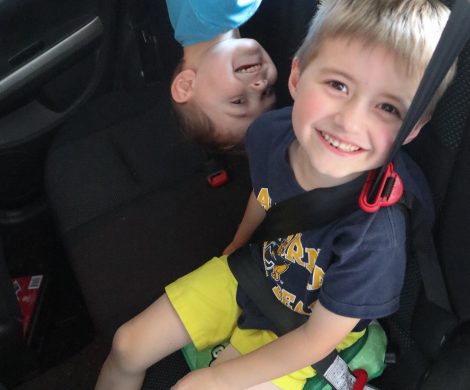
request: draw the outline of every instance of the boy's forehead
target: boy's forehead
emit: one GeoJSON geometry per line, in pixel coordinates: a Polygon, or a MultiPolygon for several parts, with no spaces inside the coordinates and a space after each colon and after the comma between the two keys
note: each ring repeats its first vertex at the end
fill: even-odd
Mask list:
{"type": "Polygon", "coordinates": [[[341,55],[341,51],[335,52],[335,47],[342,44],[352,51],[357,53],[357,56],[349,58],[352,62],[366,55],[373,53],[380,53],[386,61],[393,61],[394,67],[397,72],[410,79],[421,78],[425,67],[415,61],[411,58],[405,56],[404,54],[380,41],[360,36],[345,36],[340,35],[336,36],[328,36],[319,41],[317,48],[310,60],[304,67],[313,61],[318,60],[319,56],[333,55],[337,54],[341,55]]]}
{"type": "Polygon", "coordinates": [[[409,74],[407,64],[392,50],[380,45],[373,45],[359,39],[331,39],[323,43],[317,54],[304,69],[310,68],[314,73],[343,77],[350,88],[355,85],[362,88],[366,87],[369,93],[393,96],[408,105],[415,93],[422,73],[409,74]]]}

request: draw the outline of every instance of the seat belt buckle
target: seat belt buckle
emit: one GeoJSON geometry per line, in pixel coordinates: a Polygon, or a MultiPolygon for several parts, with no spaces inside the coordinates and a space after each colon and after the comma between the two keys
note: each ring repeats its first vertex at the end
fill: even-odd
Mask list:
{"type": "Polygon", "coordinates": [[[353,373],[353,374],[356,378],[356,380],[352,389],[353,390],[364,390],[366,386],[368,378],[368,375],[366,370],[362,369],[356,369],[353,373]]]}
{"type": "Polygon", "coordinates": [[[221,169],[221,170],[215,172],[207,176],[207,180],[210,186],[214,188],[220,187],[228,182],[228,175],[226,170],[225,169],[221,169]]]}
{"type": "Polygon", "coordinates": [[[402,196],[404,191],[403,187],[403,183],[399,175],[394,169],[393,163],[390,162],[387,167],[378,188],[377,194],[371,202],[369,199],[371,190],[376,178],[378,170],[370,171],[368,175],[359,197],[359,205],[362,210],[366,212],[371,213],[378,211],[382,207],[390,206],[398,202],[402,196]]]}
{"type": "Polygon", "coordinates": [[[220,187],[228,182],[228,174],[223,163],[219,159],[212,157],[205,163],[206,178],[209,185],[214,188],[220,187]]]}

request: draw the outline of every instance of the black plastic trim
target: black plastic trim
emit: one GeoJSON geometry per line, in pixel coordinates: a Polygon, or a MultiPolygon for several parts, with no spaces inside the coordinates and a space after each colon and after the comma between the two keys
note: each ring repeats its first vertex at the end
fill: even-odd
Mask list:
{"type": "Polygon", "coordinates": [[[51,69],[62,61],[89,44],[102,34],[103,30],[103,26],[99,17],[96,17],[85,25],[26,64],[14,71],[4,78],[0,80],[0,101],[5,99],[26,85],[40,75],[45,73],[51,69]]]}

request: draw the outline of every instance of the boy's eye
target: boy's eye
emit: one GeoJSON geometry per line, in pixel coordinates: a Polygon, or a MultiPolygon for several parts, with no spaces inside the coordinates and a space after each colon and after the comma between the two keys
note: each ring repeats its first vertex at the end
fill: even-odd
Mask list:
{"type": "Polygon", "coordinates": [[[379,108],[386,112],[396,116],[400,118],[401,117],[400,113],[396,107],[390,104],[386,103],[383,103],[379,105],[379,108]]]}
{"type": "Polygon", "coordinates": [[[268,86],[262,93],[262,94],[263,97],[267,96],[271,96],[269,95],[273,94],[274,90],[273,90],[272,86],[268,86]]]}
{"type": "Polygon", "coordinates": [[[327,83],[333,88],[341,92],[346,93],[348,92],[348,88],[347,88],[346,84],[336,80],[327,81],[329,82],[327,83]]]}
{"type": "Polygon", "coordinates": [[[232,104],[238,104],[236,105],[244,104],[246,100],[244,97],[240,97],[238,98],[237,98],[231,101],[232,104]]]}

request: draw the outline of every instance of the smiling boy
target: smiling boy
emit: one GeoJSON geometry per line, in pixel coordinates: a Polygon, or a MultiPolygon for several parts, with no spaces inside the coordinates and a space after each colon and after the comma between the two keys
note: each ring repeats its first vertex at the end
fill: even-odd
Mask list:
{"type": "MultiPolygon", "coordinates": [[[[381,46],[369,47],[361,41],[336,38],[328,41],[323,44],[316,58],[302,70],[297,57],[293,62],[291,75],[289,81],[289,89],[295,102],[292,114],[292,123],[296,139],[290,146],[288,151],[289,159],[297,181],[305,190],[323,187],[330,187],[348,182],[365,172],[381,166],[388,154],[419,83],[419,74],[411,77],[407,75],[406,64],[398,61],[390,50],[381,46]]],[[[416,137],[425,121],[424,118],[413,130],[405,141],[406,144],[416,137]]]]}
{"type": "Polygon", "coordinates": [[[249,19],[259,7],[261,0],[208,0],[200,1],[178,0],[166,0],[176,39],[182,44],[184,52],[183,57],[175,72],[171,87],[173,105],[183,131],[190,137],[204,144],[221,149],[226,149],[241,143],[248,127],[255,118],[274,105],[275,99],[272,87],[277,77],[277,71],[270,57],[264,49],[256,40],[239,37],[238,27],[249,19]]]}
{"type": "MultiPolygon", "coordinates": [[[[119,329],[115,337],[112,351],[103,368],[98,389],[137,389],[148,366],[191,341],[201,349],[227,339],[231,342],[211,367],[192,372],[180,380],[173,388],[179,390],[192,389],[279,389],[300,390],[315,373],[311,365],[323,359],[334,349],[341,350],[350,346],[362,337],[369,322],[397,311],[406,265],[406,221],[399,205],[391,205],[371,214],[359,210],[324,226],[262,243],[250,243],[250,252],[272,286],[273,296],[291,310],[309,317],[304,325],[280,337],[270,330],[272,326],[252,300],[237,284],[224,256],[211,259],[203,266],[166,287],[166,293],[142,313],[119,329]]],[[[253,189],[245,214],[233,241],[224,252],[228,254],[247,243],[271,206],[308,190],[321,191],[326,203],[329,190],[361,189],[367,172],[383,164],[400,127],[449,14],[448,9],[436,0],[325,0],[314,18],[308,34],[293,61],[288,86],[294,102],[294,106],[264,114],[249,127],[246,139],[253,189]]],[[[405,188],[432,215],[431,197],[422,173],[409,157],[401,151],[394,160],[395,169],[402,179],[405,188]]],[[[404,142],[412,142],[429,118],[438,99],[452,78],[451,70],[426,112],[404,142]]]]}

